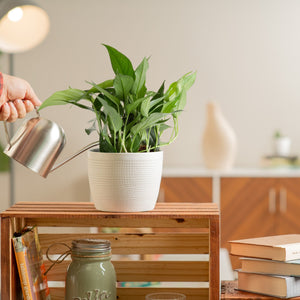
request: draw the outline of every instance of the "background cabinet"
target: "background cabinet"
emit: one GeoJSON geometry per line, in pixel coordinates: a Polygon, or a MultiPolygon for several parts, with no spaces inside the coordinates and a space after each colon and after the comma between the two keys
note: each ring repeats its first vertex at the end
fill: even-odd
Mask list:
{"type": "MultiPolygon", "coordinates": [[[[221,178],[220,188],[221,190],[220,196],[221,224],[221,247],[229,249],[229,240],[281,234],[296,233],[300,233],[300,178],[263,178],[242,177],[238,178],[221,178]]],[[[232,256],[232,262],[233,268],[239,267],[238,261],[232,256]]]]}
{"type": "Polygon", "coordinates": [[[163,177],[161,182],[161,186],[158,201],[161,202],[212,202],[212,177],[163,177]]]}

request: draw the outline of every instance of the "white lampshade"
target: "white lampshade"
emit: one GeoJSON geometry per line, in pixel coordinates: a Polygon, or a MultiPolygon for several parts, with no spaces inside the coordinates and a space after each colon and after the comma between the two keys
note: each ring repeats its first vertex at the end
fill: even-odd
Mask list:
{"type": "Polygon", "coordinates": [[[31,1],[21,0],[0,0],[0,50],[10,53],[14,53],[26,51],[36,46],[43,41],[49,31],[50,24],[48,15],[44,10],[31,1]]]}

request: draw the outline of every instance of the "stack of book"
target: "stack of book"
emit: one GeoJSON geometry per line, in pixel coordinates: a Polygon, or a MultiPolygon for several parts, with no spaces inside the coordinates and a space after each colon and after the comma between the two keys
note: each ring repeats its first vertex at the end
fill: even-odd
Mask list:
{"type": "Polygon", "coordinates": [[[287,298],[300,296],[300,234],[291,234],[287,235],[281,235],[264,237],[230,241],[231,247],[230,254],[240,256],[242,265],[241,269],[238,270],[238,289],[249,292],[257,293],[280,298],[287,298]]]}
{"type": "Polygon", "coordinates": [[[261,166],[265,168],[297,168],[300,166],[300,162],[298,156],[284,156],[272,155],[268,155],[261,158],[261,166]]]}

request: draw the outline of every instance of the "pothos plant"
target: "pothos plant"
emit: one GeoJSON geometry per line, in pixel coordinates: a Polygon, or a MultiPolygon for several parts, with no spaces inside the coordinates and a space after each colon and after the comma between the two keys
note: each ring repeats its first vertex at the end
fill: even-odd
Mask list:
{"type": "Polygon", "coordinates": [[[165,92],[165,82],[162,83],[160,87],[156,92],[146,89],[146,73],[149,66],[149,59],[145,57],[135,70],[134,69],[130,60],[116,49],[108,45],[104,45],[108,52],[113,70],[115,74],[114,78],[100,83],[88,82],[92,88],[84,90],[72,88],[65,90],[56,92],[42,103],[40,110],[48,106],[70,104],[74,105],[80,108],[92,111],[95,115],[94,119],[90,121],[90,127],[85,130],[88,135],[97,130],[99,137],[99,148],[100,152],[141,152],[158,151],[161,146],[167,145],[174,141],[178,134],[178,116],[183,109],[186,103],[186,95],[188,90],[193,84],[197,73],[188,73],[181,77],[178,81],[173,82],[165,92]],[[162,133],[171,127],[173,127],[167,141],[163,142],[161,140],[162,133]],[[169,126],[170,122],[173,126],[169,126]]]}

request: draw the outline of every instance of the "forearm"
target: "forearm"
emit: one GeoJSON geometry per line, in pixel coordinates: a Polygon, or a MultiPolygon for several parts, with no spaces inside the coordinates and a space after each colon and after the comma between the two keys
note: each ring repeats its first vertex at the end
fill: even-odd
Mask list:
{"type": "Polygon", "coordinates": [[[3,89],[3,75],[1,71],[0,73],[0,97],[1,97],[3,89]]]}

